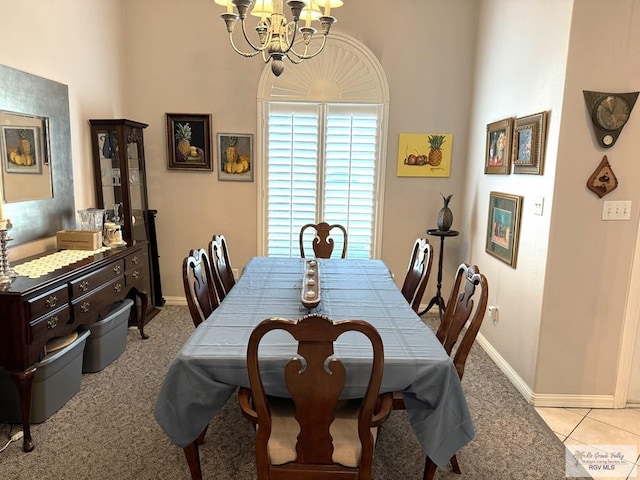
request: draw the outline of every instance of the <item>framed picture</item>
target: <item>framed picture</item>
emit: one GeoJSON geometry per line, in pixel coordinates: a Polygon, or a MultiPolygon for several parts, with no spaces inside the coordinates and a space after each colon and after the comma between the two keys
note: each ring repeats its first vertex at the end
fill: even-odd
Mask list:
{"type": "Polygon", "coordinates": [[[546,138],[546,128],[548,113],[547,111],[516,119],[514,129],[513,154],[513,168],[515,174],[532,174],[543,175],[546,138]]]}
{"type": "Polygon", "coordinates": [[[211,148],[211,114],[184,114],[166,113],[168,149],[168,168],[182,170],[196,170],[213,171],[211,148]]]}
{"type": "Polygon", "coordinates": [[[450,177],[453,134],[400,134],[399,139],[397,172],[397,176],[424,177],[450,177]]]}
{"type": "Polygon", "coordinates": [[[19,174],[41,174],[43,165],[48,165],[50,161],[46,157],[48,153],[46,146],[45,131],[45,124],[43,121],[41,126],[10,125],[1,125],[2,132],[0,144],[4,168],[4,172],[10,174],[14,173],[19,174]]]}
{"type": "Polygon", "coordinates": [[[253,155],[253,134],[225,133],[217,133],[218,153],[218,179],[222,181],[245,181],[249,182],[253,181],[254,160],[253,155]]]}
{"type": "Polygon", "coordinates": [[[504,262],[515,268],[517,258],[519,235],[521,213],[523,197],[504,193],[494,192],[490,192],[488,217],[486,239],[486,252],[504,262]]]}
{"type": "Polygon", "coordinates": [[[511,142],[513,134],[513,118],[508,118],[487,125],[485,163],[485,174],[509,174],[511,165],[511,142]]]}

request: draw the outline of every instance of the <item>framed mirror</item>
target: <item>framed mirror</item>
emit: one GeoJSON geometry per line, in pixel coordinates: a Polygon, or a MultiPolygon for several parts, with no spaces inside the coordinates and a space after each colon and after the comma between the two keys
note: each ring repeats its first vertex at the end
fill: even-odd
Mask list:
{"type": "Polygon", "coordinates": [[[75,210],[71,148],[68,87],[60,83],[5,66],[0,66],[0,91],[4,92],[0,97],[0,151],[2,170],[2,197],[4,217],[11,219],[13,225],[11,246],[55,235],[57,231],[75,227],[75,210]]]}

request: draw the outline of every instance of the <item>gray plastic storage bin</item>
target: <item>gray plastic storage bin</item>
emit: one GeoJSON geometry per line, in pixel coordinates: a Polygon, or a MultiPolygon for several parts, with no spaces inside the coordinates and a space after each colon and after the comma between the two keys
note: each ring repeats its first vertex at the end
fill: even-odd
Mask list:
{"type": "MultiPolygon", "coordinates": [[[[91,333],[87,330],[78,332],[78,338],[67,346],[45,356],[43,360],[37,363],[32,388],[31,416],[30,423],[39,423],[43,422],[58,410],[80,390],[82,367],[82,357],[87,338],[91,333]]],[[[17,387],[6,370],[0,370],[0,423],[22,423],[22,418],[17,387]]]]}
{"type": "Polygon", "coordinates": [[[127,321],[134,302],[130,299],[125,299],[115,307],[102,319],[89,327],[91,334],[88,340],[84,351],[82,373],[92,373],[97,372],[103,369],[120,356],[126,350],[128,323],[127,321]]]}

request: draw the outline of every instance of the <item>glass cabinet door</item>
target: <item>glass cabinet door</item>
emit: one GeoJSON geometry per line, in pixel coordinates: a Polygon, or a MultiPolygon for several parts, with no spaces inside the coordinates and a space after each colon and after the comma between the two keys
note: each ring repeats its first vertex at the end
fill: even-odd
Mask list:
{"type": "Polygon", "coordinates": [[[122,173],[118,156],[118,135],[116,130],[98,128],[95,133],[98,144],[98,155],[101,178],[102,204],[97,206],[106,210],[105,217],[105,221],[115,223],[123,227],[123,204],[122,173]]]}
{"type": "Polygon", "coordinates": [[[142,137],[142,131],[134,128],[129,130],[127,136],[126,161],[128,180],[128,191],[129,197],[131,226],[130,238],[134,240],[148,240],[147,236],[146,219],[144,213],[148,208],[146,203],[147,201],[145,179],[144,157],[142,137]]]}
{"type": "Polygon", "coordinates": [[[105,221],[115,223],[121,227],[122,237],[126,242],[148,240],[145,211],[148,211],[144,154],[143,129],[148,125],[128,120],[90,120],[96,172],[100,171],[100,182],[96,181],[98,208],[105,208],[105,221]]]}
{"type": "MultiPolygon", "coordinates": [[[[123,240],[130,245],[135,242],[147,241],[146,261],[148,266],[144,281],[148,285],[140,291],[147,292],[149,301],[155,301],[155,291],[159,294],[158,304],[162,305],[164,301],[161,297],[161,288],[155,232],[149,234],[149,225],[155,227],[154,221],[149,219],[150,212],[156,212],[148,210],[143,132],[147,124],[125,119],[90,119],[97,208],[105,209],[105,221],[114,223],[120,226],[123,240]]],[[[152,311],[149,315],[156,313],[152,311]]]]}

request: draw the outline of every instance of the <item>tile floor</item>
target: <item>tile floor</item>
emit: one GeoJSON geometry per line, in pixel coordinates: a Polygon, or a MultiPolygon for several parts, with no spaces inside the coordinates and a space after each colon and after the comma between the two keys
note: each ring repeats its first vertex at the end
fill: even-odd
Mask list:
{"type": "MultiPolygon", "coordinates": [[[[638,454],[640,451],[640,408],[612,409],[595,409],[536,407],[535,409],[544,421],[565,445],[588,445],[592,446],[603,445],[636,445],[638,454]]],[[[627,477],[606,477],[614,480],[618,479],[623,480],[640,478],[637,474],[638,458],[635,458],[636,465],[627,477]]]]}

